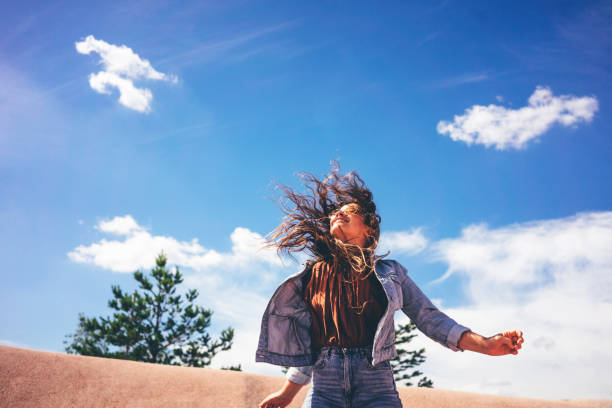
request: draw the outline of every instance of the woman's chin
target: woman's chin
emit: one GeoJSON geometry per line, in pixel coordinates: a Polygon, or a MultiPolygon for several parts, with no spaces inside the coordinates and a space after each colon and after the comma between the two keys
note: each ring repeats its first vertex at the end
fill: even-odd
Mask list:
{"type": "Polygon", "coordinates": [[[342,231],[338,225],[337,227],[333,227],[330,231],[330,233],[332,237],[341,241],[344,241],[344,235],[342,232],[342,231]]]}

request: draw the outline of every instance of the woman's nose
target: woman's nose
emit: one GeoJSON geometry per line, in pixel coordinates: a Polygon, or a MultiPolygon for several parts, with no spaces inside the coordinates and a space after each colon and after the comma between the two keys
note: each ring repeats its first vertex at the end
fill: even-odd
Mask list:
{"type": "Polygon", "coordinates": [[[334,219],[342,218],[346,218],[346,213],[342,212],[343,211],[339,211],[334,215],[334,219]]]}

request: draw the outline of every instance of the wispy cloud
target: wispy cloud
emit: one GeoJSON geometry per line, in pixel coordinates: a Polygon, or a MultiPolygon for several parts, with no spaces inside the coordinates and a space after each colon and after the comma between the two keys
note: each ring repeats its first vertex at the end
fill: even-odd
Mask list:
{"type": "Polygon", "coordinates": [[[431,41],[432,41],[437,38],[443,33],[439,31],[437,31],[428,35],[422,40],[417,44],[417,48],[422,46],[431,41]]]}
{"type": "Polygon", "coordinates": [[[500,75],[491,75],[485,71],[480,73],[472,73],[439,80],[433,83],[433,88],[447,88],[472,83],[480,82],[489,80],[500,75]]]}
{"type": "Polygon", "coordinates": [[[559,19],[556,24],[557,29],[562,38],[566,40],[573,48],[582,54],[590,58],[593,64],[599,64],[609,60],[609,56],[612,45],[612,26],[609,21],[612,17],[612,5],[608,2],[596,2],[591,4],[578,14],[559,19]]]}
{"type": "Polygon", "coordinates": [[[425,10],[424,9],[424,14],[428,14],[435,13],[444,8],[450,3],[450,0],[444,0],[439,3],[434,5],[430,5],[430,3],[426,3],[428,4],[426,5],[430,7],[425,10]]]}
{"type": "MultiPolygon", "coordinates": [[[[171,63],[174,65],[184,65],[199,61],[214,60],[226,55],[231,51],[238,49],[259,39],[268,35],[288,29],[296,25],[296,21],[289,21],[237,35],[230,38],[209,42],[205,42],[186,51],[181,52],[164,59],[157,62],[161,65],[171,63]]],[[[243,50],[240,54],[243,58],[249,55],[255,55],[268,46],[265,45],[260,45],[250,50],[243,50]]],[[[240,56],[236,58],[240,59],[240,56]]]]}
{"type": "MultiPolygon", "coordinates": [[[[209,121],[202,123],[186,126],[164,132],[160,132],[160,134],[152,136],[148,138],[136,143],[140,145],[145,144],[153,143],[183,134],[202,134],[208,131],[213,128],[213,124],[209,121]]],[[[216,129],[220,128],[220,126],[215,126],[216,129]]]]}
{"type": "Polygon", "coordinates": [[[62,158],[68,143],[69,133],[65,130],[71,126],[70,116],[66,112],[63,98],[57,96],[57,90],[43,89],[22,70],[0,63],[0,129],[0,160],[4,165],[11,163],[38,162],[44,157],[62,158]],[[37,120],[32,120],[34,112],[37,120]]]}
{"type": "Polygon", "coordinates": [[[98,53],[101,58],[100,62],[105,70],[90,74],[89,81],[91,88],[102,94],[110,94],[112,88],[118,88],[120,95],[119,102],[124,106],[142,113],[147,113],[151,110],[150,106],[153,96],[150,90],[145,88],[137,88],[134,84],[134,80],[143,79],[177,82],[177,77],[156,71],[149,61],[140,57],[128,47],[124,45],[118,46],[97,39],[90,34],[82,41],[75,43],[76,50],[82,54],[98,53]]]}
{"type": "Polygon", "coordinates": [[[587,212],[564,218],[535,221],[495,228],[482,224],[474,224],[463,229],[460,237],[441,240],[431,245],[439,260],[449,265],[446,275],[457,274],[463,278],[468,305],[445,309],[447,313],[461,323],[484,335],[492,335],[502,330],[518,328],[524,330],[526,342],[519,355],[496,358],[467,353],[449,355],[446,350],[433,346],[427,340],[419,339],[415,347],[426,346],[429,359],[423,370],[434,378],[436,386],[469,391],[550,398],[612,398],[607,377],[598,375],[612,365],[612,350],[602,346],[602,339],[612,338],[612,326],[607,323],[612,313],[612,212],[587,212]],[[459,377],[448,373],[463,373],[459,377]]]}
{"type": "Polygon", "coordinates": [[[567,127],[582,122],[590,122],[598,108],[598,100],[594,97],[577,97],[570,95],[553,96],[552,91],[546,87],[538,86],[529,99],[527,106],[517,109],[511,109],[492,104],[488,106],[475,105],[467,109],[464,115],[455,115],[453,122],[440,121],[437,126],[437,132],[443,135],[447,134],[455,141],[462,141],[469,145],[474,144],[481,144],[487,147],[494,146],[497,150],[518,149],[524,148],[530,140],[534,139],[547,131],[552,125],[557,123],[567,127]]]}
{"type": "MultiPolygon", "coordinates": [[[[44,24],[45,19],[53,18],[51,13],[57,12],[61,9],[62,5],[56,2],[47,2],[31,10],[25,15],[21,16],[21,18],[17,19],[11,24],[4,28],[6,29],[0,39],[0,49],[4,49],[12,44],[23,44],[22,39],[23,35],[28,33],[44,24]]],[[[21,47],[19,52],[23,52],[27,53],[28,47],[21,47]]],[[[37,46],[41,45],[39,41],[37,46]]]]}

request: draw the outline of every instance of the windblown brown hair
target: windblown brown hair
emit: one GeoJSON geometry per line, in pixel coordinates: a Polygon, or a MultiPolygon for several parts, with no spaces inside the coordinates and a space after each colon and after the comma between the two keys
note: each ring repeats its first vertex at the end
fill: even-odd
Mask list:
{"type": "Polygon", "coordinates": [[[340,174],[337,163],[333,162],[330,174],[321,180],[311,174],[303,173],[300,177],[308,193],[302,195],[286,185],[278,185],[284,195],[280,202],[281,208],[285,215],[283,221],[267,238],[267,246],[276,247],[279,254],[290,255],[304,251],[310,255],[312,262],[326,261],[337,270],[342,270],[350,282],[356,278],[365,279],[374,268],[376,260],[380,258],[374,254],[379,239],[381,218],[377,212],[372,193],[361,178],[356,172],[340,174]],[[359,206],[359,213],[364,217],[364,223],[372,229],[372,233],[368,238],[365,248],[343,242],[333,237],[330,232],[330,216],[343,205],[354,203],[359,206]]]}

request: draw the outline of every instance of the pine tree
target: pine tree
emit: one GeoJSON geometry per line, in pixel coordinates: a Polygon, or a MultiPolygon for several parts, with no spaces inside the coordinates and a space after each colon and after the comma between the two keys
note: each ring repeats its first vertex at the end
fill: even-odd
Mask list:
{"type": "MultiPolygon", "coordinates": [[[[425,349],[415,350],[406,350],[403,346],[411,341],[417,334],[412,333],[416,328],[416,324],[410,323],[405,325],[399,325],[395,332],[395,343],[398,356],[391,360],[391,364],[396,382],[406,386],[413,386],[412,380],[424,374],[418,370],[411,371],[411,369],[421,364],[425,361],[425,349]]],[[[424,376],[418,380],[417,387],[424,387],[433,388],[433,381],[424,376]]]]}
{"type": "MultiPolygon", "coordinates": [[[[119,286],[112,286],[113,297],[107,304],[114,311],[112,317],[89,318],[80,313],[78,327],[74,334],[68,335],[64,342],[66,352],[74,354],[125,359],[155,363],[199,367],[207,366],[219,351],[231,349],[234,331],[230,326],[222,331],[219,339],[213,340],[207,332],[213,311],[194,304],[199,292],[192,289],[181,295],[176,293],[178,285],[183,282],[183,277],[177,267],[173,270],[166,269],[167,257],[162,253],[156,259],[156,264],[148,277],[140,271],[133,272],[139,288],[130,293],[123,292],[119,286]]],[[[234,366],[227,369],[240,370],[240,366],[234,366]]]]}

